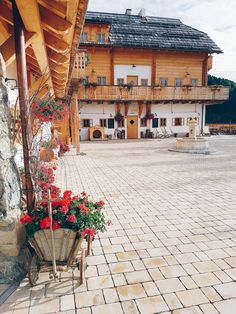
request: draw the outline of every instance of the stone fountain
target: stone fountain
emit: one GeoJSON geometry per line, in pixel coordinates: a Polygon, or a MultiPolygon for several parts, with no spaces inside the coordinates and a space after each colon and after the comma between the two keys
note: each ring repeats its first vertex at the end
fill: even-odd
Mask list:
{"type": "Polygon", "coordinates": [[[214,151],[209,148],[209,140],[203,137],[197,137],[197,132],[198,118],[196,117],[191,117],[189,120],[189,137],[183,138],[177,138],[176,141],[176,145],[174,149],[170,149],[170,152],[171,151],[196,154],[209,154],[213,152],[214,151]]]}

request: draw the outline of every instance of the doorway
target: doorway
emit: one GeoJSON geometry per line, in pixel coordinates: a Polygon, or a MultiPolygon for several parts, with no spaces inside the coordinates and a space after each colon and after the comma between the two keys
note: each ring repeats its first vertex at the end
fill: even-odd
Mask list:
{"type": "Polygon", "coordinates": [[[138,84],[138,76],[127,76],[127,84],[133,84],[135,86],[139,85],[138,84]]]}
{"type": "Polygon", "coordinates": [[[138,131],[138,117],[136,116],[127,116],[127,138],[130,139],[137,139],[138,131]]]}

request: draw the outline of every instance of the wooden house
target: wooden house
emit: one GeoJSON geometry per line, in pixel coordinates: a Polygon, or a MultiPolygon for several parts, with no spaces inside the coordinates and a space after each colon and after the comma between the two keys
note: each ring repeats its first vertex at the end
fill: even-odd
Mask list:
{"type": "Polygon", "coordinates": [[[212,53],[222,53],[221,49],[211,40],[207,34],[184,24],[178,19],[146,16],[143,8],[138,15],[132,15],[131,10],[127,9],[125,14],[119,14],[95,12],[87,12],[84,26],[80,41],[80,53],[76,70],[80,72],[80,76],[85,78],[78,92],[78,99],[80,118],[80,140],[94,139],[92,130],[97,131],[95,138],[102,138],[106,137],[115,138],[117,134],[123,130],[124,138],[133,139],[143,137],[148,132],[153,132],[154,136],[160,127],[168,132],[179,134],[188,132],[188,119],[193,116],[198,117],[199,125],[199,133],[204,132],[205,118],[205,105],[221,103],[228,98],[228,89],[220,86],[208,87],[207,82],[208,71],[212,68],[212,53]]]}

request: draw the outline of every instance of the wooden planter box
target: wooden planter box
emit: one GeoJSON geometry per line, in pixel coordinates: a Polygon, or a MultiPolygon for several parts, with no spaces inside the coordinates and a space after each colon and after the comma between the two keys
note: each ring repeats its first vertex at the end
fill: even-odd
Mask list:
{"type": "MultiPolygon", "coordinates": [[[[81,248],[81,245],[84,237],[80,235],[80,234],[69,229],[58,229],[54,231],[54,237],[56,261],[60,263],[60,262],[64,262],[69,267],[73,261],[81,248]]],[[[52,253],[52,246],[50,232],[49,228],[48,229],[40,230],[35,233],[32,239],[29,241],[35,250],[41,261],[46,262],[51,262],[53,258],[52,253]]]]}
{"type": "Polygon", "coordinates": [[[41,148],[40,151],[40,160],[46,162],[50,162],[54,160],[55,158],[54,151],[51,149],[41,148]]]}

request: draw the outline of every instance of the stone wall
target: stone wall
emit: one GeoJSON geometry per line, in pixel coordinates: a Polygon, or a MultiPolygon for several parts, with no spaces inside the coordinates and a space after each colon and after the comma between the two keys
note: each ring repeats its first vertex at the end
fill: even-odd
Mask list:
{"type": "Polygon", "coordinates": [[[1,54],[0,56],[0,282],[7,282],[16,280],[22,276],[23,272],[23,260],[19,254],[22,242],[23,242],[22,229],[19,223],[20,209],[20,200],[21,196],[19,175],[14,160],[14,156],[16,151],[11,142],[10,135],[10,113],[8,105],[8,92],[4,82],[5,72],[5,66],[1,54]]]}

